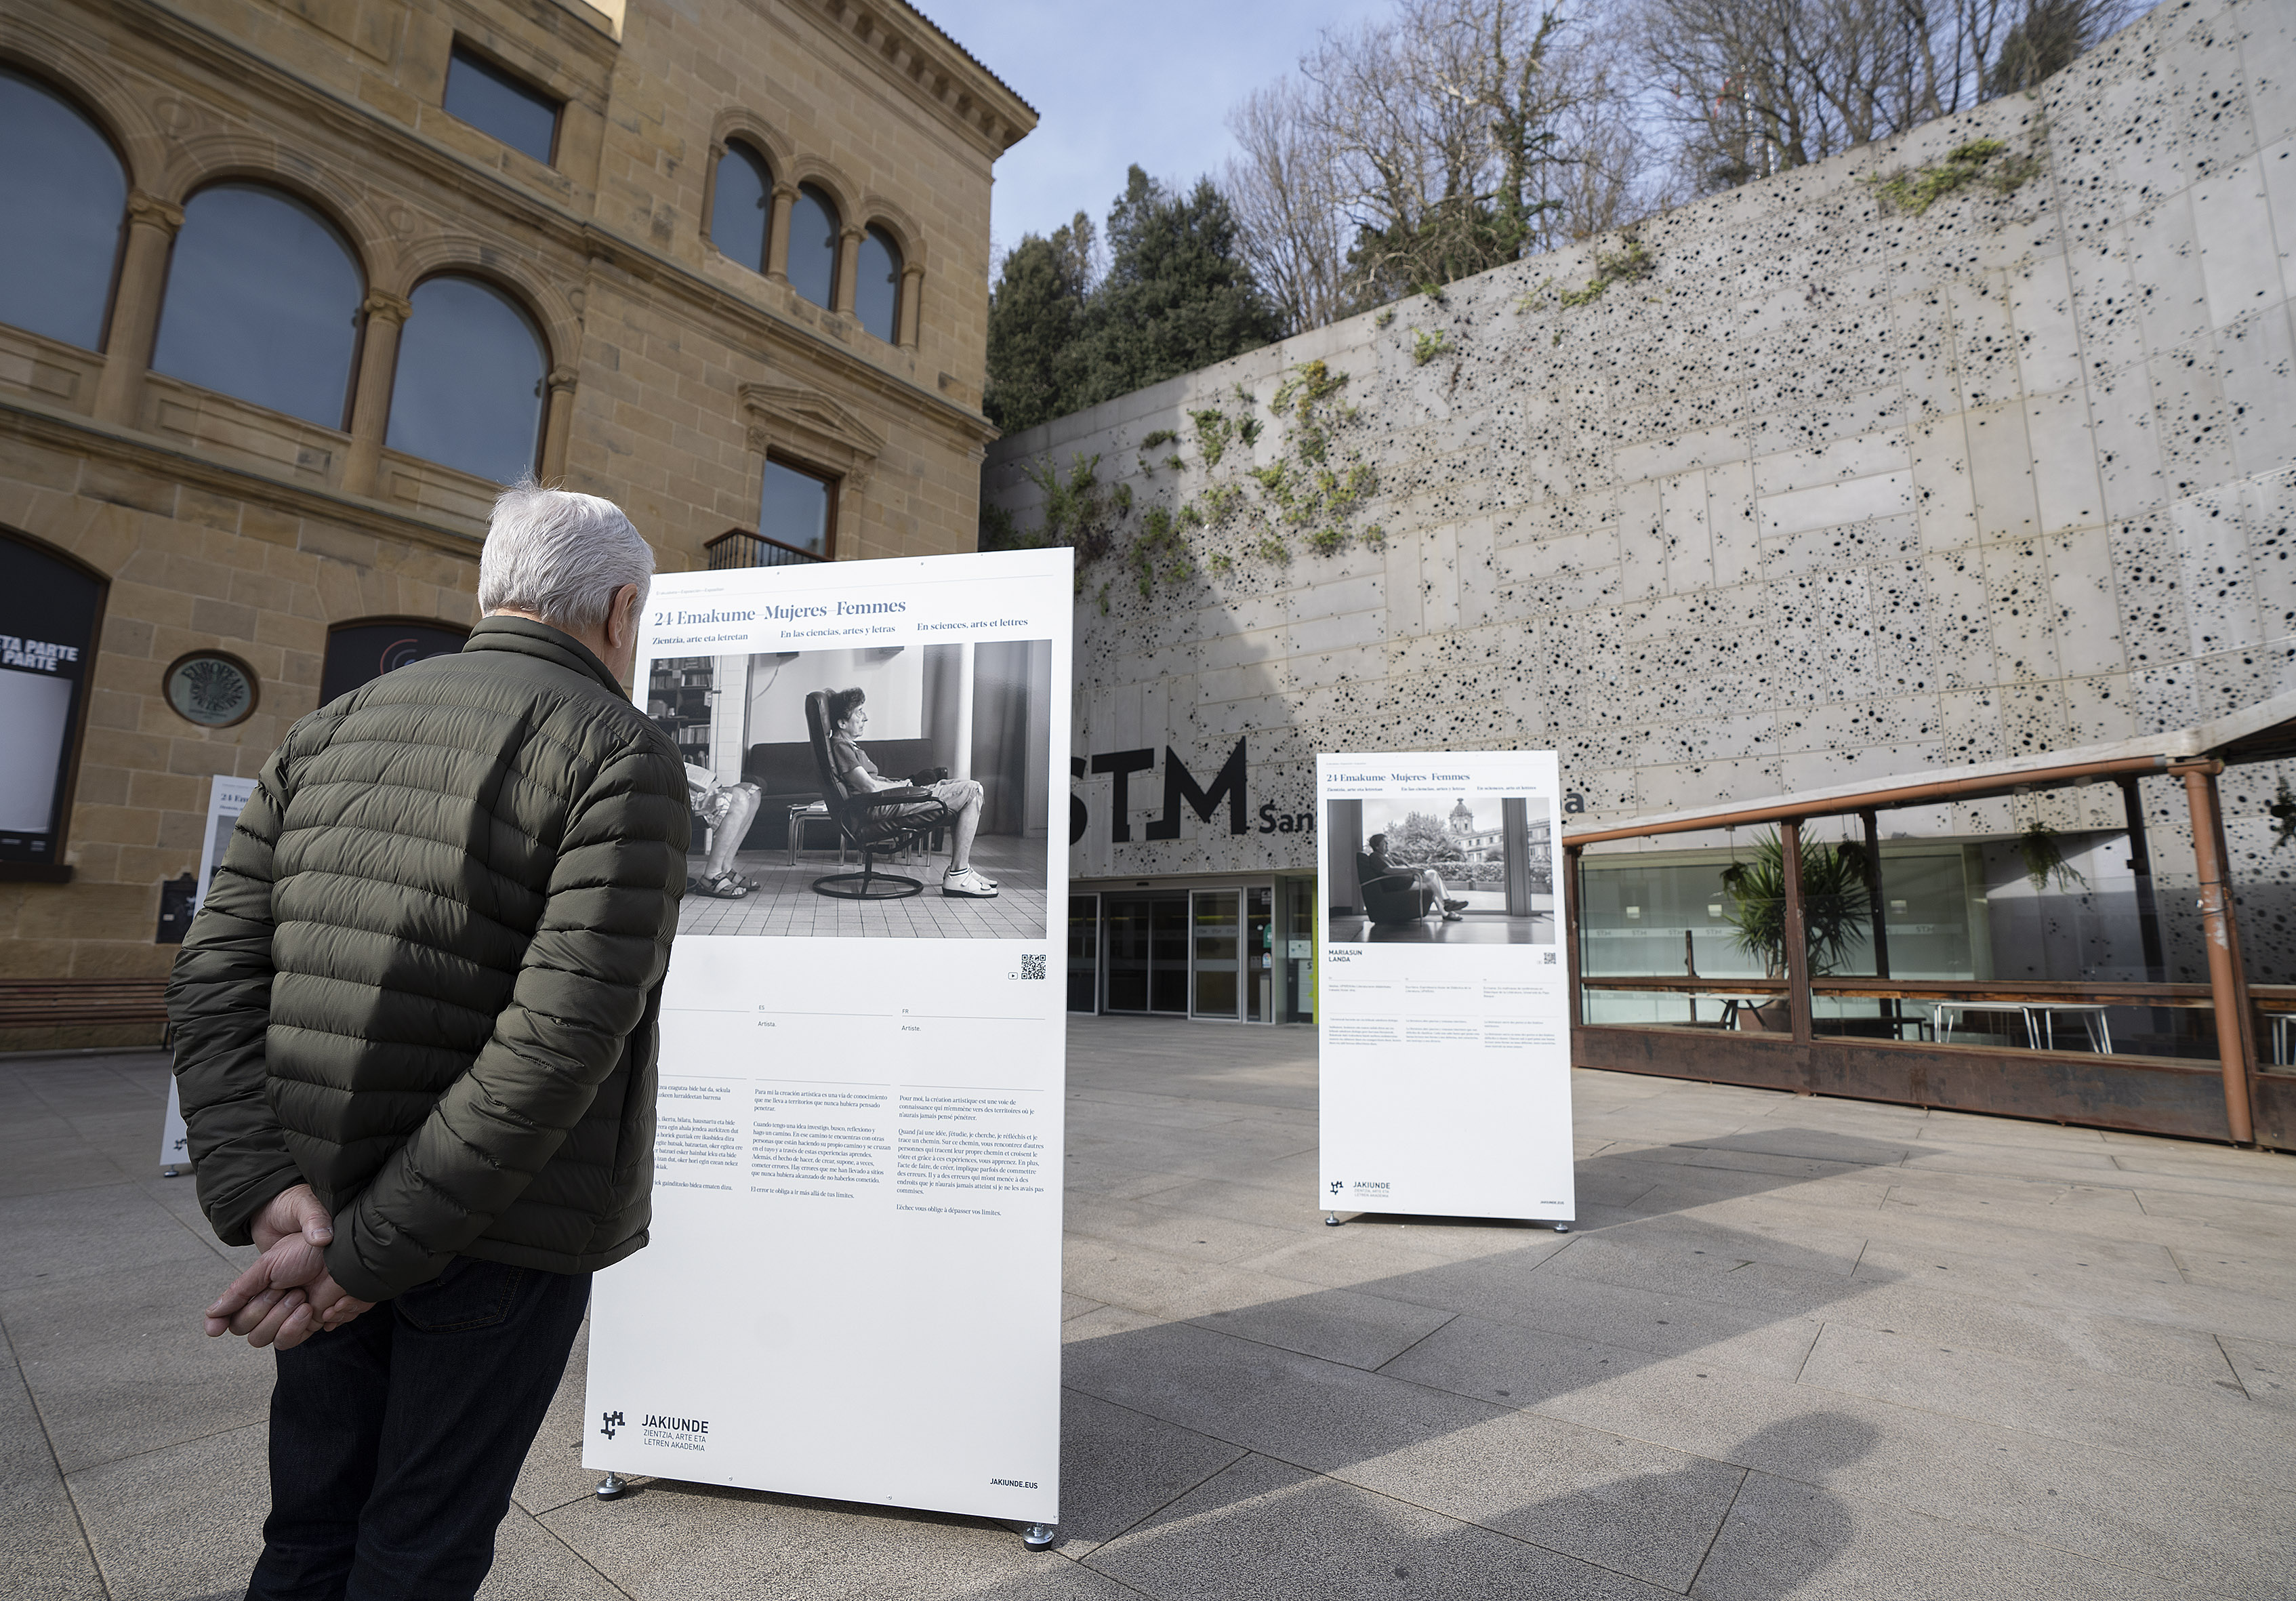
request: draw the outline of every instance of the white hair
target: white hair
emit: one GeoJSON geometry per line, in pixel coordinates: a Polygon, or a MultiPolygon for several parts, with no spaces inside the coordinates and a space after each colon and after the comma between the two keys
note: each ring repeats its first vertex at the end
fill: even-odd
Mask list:
{"type": "Polygon", "coordinates": [[[611,501],[592,495],[544,489],[529,477],[507,488],[496,501],[480,558],[479,597],[481,612],[515,611],[532,614],[554,626],[588,632],[603,625],[614,592],[625,584],[637,585],[642,607],[656,565],[652,553],[622,511],[611,501]]]}

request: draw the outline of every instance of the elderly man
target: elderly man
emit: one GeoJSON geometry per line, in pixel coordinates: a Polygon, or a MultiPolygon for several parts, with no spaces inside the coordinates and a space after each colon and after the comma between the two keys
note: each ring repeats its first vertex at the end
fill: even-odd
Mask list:
{"type": "Polygon", "coordinates": [[[595,1271],[644,1247],[649,1219],[658,1008],[688,847],[687,789],[677,750],[626,695],[652,554],[611,502],[524,483],[498,499],[480,566],[480,621],[463,651],[390,672],[301,719],[266,765],[175,968],[168,993],[181,1094],[202,1207],[222,1240],[264,1252],[208,1311],[208,1330],[277,1347],[269,1441],[272,1503],[250,1597],[469,1597],[487,1573],[514,1479],[562,1374],[595,1271]]]}

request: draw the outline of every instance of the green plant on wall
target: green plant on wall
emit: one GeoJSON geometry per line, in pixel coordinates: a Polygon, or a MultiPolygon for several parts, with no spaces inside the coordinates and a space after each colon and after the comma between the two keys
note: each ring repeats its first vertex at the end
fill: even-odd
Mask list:
{"type": "Polygon", "coordinates": [[[1428,331],[1414,329],[1413,359],[1415,365],[1423,366],[1451,349],[1447,333],[1442,330],[1428,331]]]}
{"type": "Polygon", "coordinates": [[[1980,185],[1998,194],[2009,194],[2038,173],[2041,165],[2038,131],[2033,143],[2023,154],[2012,155],[2005,142],[1984,137],[1961,144],[1935,162],[1866,177],[1885,212],[1902,212],[1919,217],[1939,201],[1972,185],[1980,185]]]}
{"type": "Polygon", "coordinates": [[[2016,848],[2027,878],[2037,892],[2054,884],[2060,891],[2086,891],[2088,887],[2086,878],[2064,861],[2061,835],[2046,823],[2037,823],[2017,836],[2016,848]]]}
{"type": "MultiPolygon", "coordinates": [[[[1857,845],[1831,846],[1804,838],[1800,844],[1803,911],[1810,973],[1819,975],[1833,972],[1866,930],[1871,915],[1870,884],[1865,851],[1857,845]]],[[[1751,859],[1734,863],[1721,874],[1725,921],[1733,928],[1732,943],[1761,964],[1767,976],[1782,977],[1785,965],[1784,856],[1781,836],[1774,830],[1758,841],[1751,859]]]]}
{"type": "Polygon", "coordinates": [[[1639,236],[1629,234],[1623,236],[1620,249],[1614,252],[1596,251],[1595,258],[1595,272],[1587,283],[1577,289],[1556,291],[1556,299],[1566,309],[1585,306],[1602,297],[1612,285],[1645,279],[1655,270],[1655,261],[1639,236]]]}
{"type": "Polygon", "coordinates": [[[1201,456],[1208,469],[1217,469],[1220,464],[1234,431],[1234,423],[1225,414],[1217,407],[1193,411],[1190,414],[1194,428],[1201,456]]]}

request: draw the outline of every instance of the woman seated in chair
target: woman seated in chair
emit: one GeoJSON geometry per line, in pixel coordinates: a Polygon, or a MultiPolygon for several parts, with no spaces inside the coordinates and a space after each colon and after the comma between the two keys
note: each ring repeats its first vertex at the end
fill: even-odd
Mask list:
{"type": "MultiPolygon", "coordinates": [[[[934,799],[913,802],[891,814],[896,817],[931,817],[945,811],[952,822],[951,863],[943,878],[942,893],[952,898],[996,898],[999,886],[971,867],[970,853],[978,828],[985,791],[976,780],[943,778],[927,785],[934,799]]],[[[907,781],[884,777],[857,743],[868,722],[865,692],[857,687],[831,692],[825,708],[831,727],[829,743],[831,766],[849,792],[856,794],[909,787],[907,781]]]]}
{"type": "Polygon", "coordinates": [[[1395,890],[1412,885],[1424,891],[1431,910],[1439,908],[1445,921],[1461,921],[1465,900],[1449,897],[1440,874],[1433,866],[1410,867],[1394,862],[1388,853],[1388,836],[1382,833],[1370,836],[1367,853],[1377,882],[1395,890]]]}

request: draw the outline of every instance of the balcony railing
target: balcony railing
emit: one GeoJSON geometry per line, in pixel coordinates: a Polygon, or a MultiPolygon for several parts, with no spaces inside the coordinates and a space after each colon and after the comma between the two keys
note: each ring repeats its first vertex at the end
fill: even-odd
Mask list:
{"type": "Polygon", "coordinates": [[[827,559],[822,554],[794,546],[749,530],[735,529],[709,541],[705,546],[709,571],[813,563],[827,559]]]}

